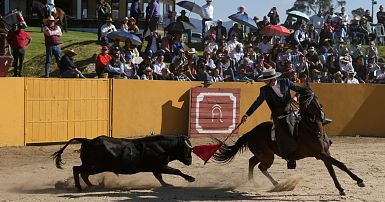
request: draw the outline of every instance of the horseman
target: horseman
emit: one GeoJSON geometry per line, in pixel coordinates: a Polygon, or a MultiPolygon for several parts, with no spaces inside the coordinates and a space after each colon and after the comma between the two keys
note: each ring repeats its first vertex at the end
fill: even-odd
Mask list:
{"type": "Polygon", "coordinates": [[[46,4],[48,17],[55,13],[56,11],[54,0],[47,0],[47,4],[46,4]]]}
{"type": "Polygon", "coordinates": [[[287,121],[287,117],[290,111],[291,98],[290,89],[298,93],[307,89],[299,86],[287,79],[279,78],[282,74],[280,72],[276,72],[275,69],[271,68],[263,71],[261,76],[257,79],[260,81],[263,81],[266,85],[260,88],[260,94],[242,118],[242,123],[246,121],[248,117],[252,115],[255,110],[266,100],[267,103],[272,113],[272,118],[274,123],[276,138],[277,145],[279,150],[282,155],[286,160],[288,169],[295,169],[296,166],[295,157],[296,150],[298,146],[295,139],[292,137],[287,121]]]}

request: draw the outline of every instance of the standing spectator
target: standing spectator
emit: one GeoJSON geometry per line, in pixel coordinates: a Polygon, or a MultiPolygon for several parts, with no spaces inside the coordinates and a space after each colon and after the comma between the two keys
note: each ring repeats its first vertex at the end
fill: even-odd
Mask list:
{"type": "Polygon", "coordinates": [[[276,7],[273,7],[270,11],[267,16],[270,18],[270,24],[274,25],[278,25],[280,23],[280,19],[278,14],[277,11],[276,7]]]}
{"type": "Polygon", "coordinates": [[[303,24],[298,24],[294,33],[294,45],[298,45],[301,51],[305,50],[307,48],[306,45],[306,32],[304,31],[305,25],[303,24]]]}
{"type": "Polygon", "coordinates": [[[206,28],[206,21],[211,21],[213,20],[214,8],[212,4],[212,0],[206,0],[206,4],[202,6],[202,15],[203,13],[202,20],[202,36],[204,36],[206,28]]]}
{"type": "Polygon", "coordinates": [[[98,78],[107,78],[108,76],[109,75],[105,73],[108,62],[113,58],[108,54],[109,47],[108,49],[108,46],[103,46],[101,50],[101,52],[97,57],[95,63],[95,70],[97,74],[98,78]]]}
{"type": "Polygon", "coordinates": [[[345,7],[341,7],[341,13],[339,14],[339,18],[342,19],[342,23],[345,27],[346,30],[346,27],[349,22],[349,17],[348,13],[345,13],[346,10],[345,7]]]}
{"type": "Polygon", "coordinates": [[[283,25],[285,27],[290,30],[290,29],[294,29],[295,28],[294,25],[293,21],[292,16],[288,15],[283,25]]]}
{"type": "MultiPolygon", "coordinates": [[[[186,16],[186,12],[187,11],[183,10],[179,13],[181,13],[181,15],[177,17],[176,21],[183,22],[191,23],[190,22],[190,21],[189,17],[186,16]]],[[[183,31],[185,32],[183,33],[186,33],[188,37],[187,36],[188,40],[188,43],[191,43],[191,38],[192,32],[191,34],[191,29],[187,29],[183,31]]]]}
{"type": "Polygon", "coordinates": [[[137,23],[139,20],[139,16],[140,16],[142,12],[140,8],[139,1],[140,0],[134,0],[130,7],[130,17],[134,18],[136,21],[137,23]]]}
{"type": "MultiPolygon", "coordinates": [[[[151,0],[151,2],[147,5],[151,8],[149,8],[148,19],[147,23],[149,24],[150,30],[152,32],[156,31],[156,28],[157,30],[160,14],[160,6],[157,0],[151,0]]],[[[143,33],[143,35],[144,37],[146,33],[143,33]]]]}
{"type": "Polygon", "coordinates": [[[307,34],[306,35],[308,36],[307,41],[307,45],[310,46],[315,46],[315,47],[319,45],[319,41],[320,37],[319,35],[319,31],[317,31],[317,28],[316,30],[313,24],[310,24],[308,28],[307,34]]]}
{"type": "Polygon", "coordinates": [[[365,17],[368,21],[369,23],[373,23],[373,19],[371,15],[369,10],[365,10],[365,14],[362,16],[365,17]]]}
{"type": "Polygon", "coordinates": [[[229,30],[228,35],[229,41],[234,34],[236,36],[238,40],[242,42],[243,40],[243,33],[241,29],[240,30],[239,25],[238,23],[234,23],[232,27],[229,30]]]}
{"type": "Polygon", "coordinates": [[[14,24],[12,30],[9,31],[7,36],[7,40],[10,45],[12,50],[13,62],[12,66],[14,67],[14,77],[20,77],[22,76],[23,68],[23,62],[25,54],[25,51],[28,46],[32,40],[31,36],[26,32],[24,30],[20,24],[14,24]]]}
{"type": "Polygon", "coordinates": [[[383,5],[380,5],[379,10],[377,13],[377,19],[378,23],[383,24],[385,27],[385,14],[383,5]]]}
{"type": "Polygon", "coordinates": [[[85,78],[85,77],[81,72],[75,65],[74,62],[73,57],[77,55],[77,53],[72,49],[68,50],[65,50],[63,55],[60,61],[59,68],[60,74],[62,78],[85,78]]]}
{"type": "Polygon", "coordinates": [[[107,18],[111,16],[111,7],[108,2],[107,2],[104,0],[99,0],[99,2],[97,6],[97,10],[98,24],[98,41],[102,40],[101,39],[101,27],[106,20],[107,18]]]}
{"type": "Polygon", "coordinates": [[[270,24],[269,19],[268,21],[268,16],[264,16],[262,21],[259,21],[257,24],[258,28],[262,29],[266,26],[270,24]]]}
{"type": "Polygon", "coordinates": [[[58,21],[56,20],[55,20],[53,16],[49,16],[47,20],[47,24],[43,27],[43,30],[45,38],[46,54],[45,73],[45,77],[47,78],[49,77],[51,60],[52,60],[52,54],[53,54],[56,60],[57,65],[59,66],[61,53],[60,43],[62,43],[60,41],[62,34],[61,28],[54,23],[58,21]]]}
{"type": "Polygon", "coordinates": [[[320,32],[324,25],[324,20],[325,22],[323,15],[322,10],[319,10],[317,14],[310,17],[309,25],[310,24],[312,24],[314,26],[315,30],[317,30],[318,34],[320,32]]]}
{"type": "Polygon", "coordinates": [[[112,24],[112,17],[111,19],[110,17],[106,19],[105,24],[101,26],[101,44],[104,45],[108,45],[109,41],[107,37],[108,34],[114,31],[117,31],[116,27],[112,24]]]}
{"type": "Polygon", "coordinates": [[[331,21],[335,21],[337,16],[335,13],[334,7],[332,5],[329,10],[330,11],[327,11],[325,15],[325,19],[329,19],[329,17],[331,21]]]}
{"type": "Polygon", "coordinates": [[[216,33],[216,37],[217,41],[221,40],[222,38],[227,36],[227,30],[223,25],[223,23],[221,19],[220,18],[217,22],[217,26],[215,28],[216,33]]]}

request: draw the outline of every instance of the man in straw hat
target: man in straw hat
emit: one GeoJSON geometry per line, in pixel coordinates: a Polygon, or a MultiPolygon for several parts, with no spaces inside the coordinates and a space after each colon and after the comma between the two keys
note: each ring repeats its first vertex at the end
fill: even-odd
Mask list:
{"type": "Polygon", "coordinates": [[[116,27],[112,24],[113,21],[111,17],[110,17],[106,19],[105,24],[101,26],[101,44],[104,45],[108,45],[109,42],[107,36],[108,34],[114,31],[117,31],[116,27]]]}
{"type": "Polygon", "coordinates": [[[260,94],[242,118],[241,123],[245,122],[263,102],[266,101],[272,113],[272,118],[274,123],[276,136],[277,145],[284,158],[287,160],[288,169],[295,169],[296,165],[295,159],[297,144],[293,137],[291,136],[286,120],[286,118],[289,113],[290,108],[291,98],[290,89],[296,92],[305,91],[306,89],[302,87],[298,86],[294,83],[287,79],[280,79],[281,73],[276,71],[272,68],[263,71],[261,76],[258,77],[258,81],[263,81],[266,85],[260,88],[260,94]]]}
{"type": "Polygon", "coordinates": [[[77,55],[77,54],[73,49],[69,49],[64,51],[64,54],[61,59],[59,66],[59,70],[62,78],[85,78],[85,77],[81,72],[75,65],[74,62],[73,57],[77,55]]]}
{"type": "Polygon", "coordinates": [[[45,77],[48,78],[50,73],[50,66],[52,58],[53,54],[59,67],[61,53],[61,49],[60,46],[62,33],[61,29],[57,24],[56,26],[55,22],[59,21],[52,16],[50,16],[44,21],[46,21],[45,25],[43,28],[43,30],[45,38],[46,54],[45,73],[45,77]]]}

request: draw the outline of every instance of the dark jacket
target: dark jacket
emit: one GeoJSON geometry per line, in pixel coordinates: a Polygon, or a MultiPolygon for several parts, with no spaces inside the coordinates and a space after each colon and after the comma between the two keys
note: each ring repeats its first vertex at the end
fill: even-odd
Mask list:
{"type": "Polygon", "coordinates": [[[60,73],[63,73],[68,70],[74,70],[76,67],[74,63],[73,58],[72,58],[67,55],[63,55],[60,61],[59,66],[60,73]]]}
{"type": "Polygon", "coordinates": [[[278,79],[278,81],[277,81],[280,86],[281,93],[284,94],[282,98],[277,95],[274,90],[270,86],[266,85],[260,88],[260,94],[258,97],[247,111],[246,115],[251,116],[255,110],[266,100],[267,103],[269,107],[272,112],[273,119],[278,116],[285,115],[287,114],[290,108],[291,97],[290,90],[292,90],[298,93],[306,89],[297,85],[291,81],[287,79],[278,79]]]}
{"type": "MultiPolygon", "coordinates": [[[[152,36],[150,35],[144,38],[146,39],[144,40],[148,41],[145,51],[147,53],[149,51],[153,41],[153,38],[156,36],[152,36]]],[[[160,46],[162,42],[161,38],[160,37],[156,37],[156,46],[159,51],[161,47],[160,46]]]]}
{"type": "Polygon", "coordinates": [[[217,34],[216,33],[216,38],[217,40],[221,39],[222,36],[225,36],[226,38],[227,33],[227,29],[223,26],[217,26],[216,25],[215,30],[217,34]],[[220,36],[218,30],[221,30],[221,34],[220,36]]]}

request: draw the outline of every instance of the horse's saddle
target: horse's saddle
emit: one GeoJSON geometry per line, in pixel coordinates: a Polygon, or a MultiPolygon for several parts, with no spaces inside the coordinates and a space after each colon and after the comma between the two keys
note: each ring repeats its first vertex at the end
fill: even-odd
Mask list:
{"type": "MultiPolygon", "coordinates": [[[[299,113],[299,110],[291,110],[289,114],[285,116],[285,117],[288,127],[290,134],[293,137],[297,137],[298,135],[298,125],[301,119],[301,117],[299,113]]],[[[271,131],[271,135],[272,141],[276,141],[275,126],[273,122],[272,130],[271,131]]]]}

